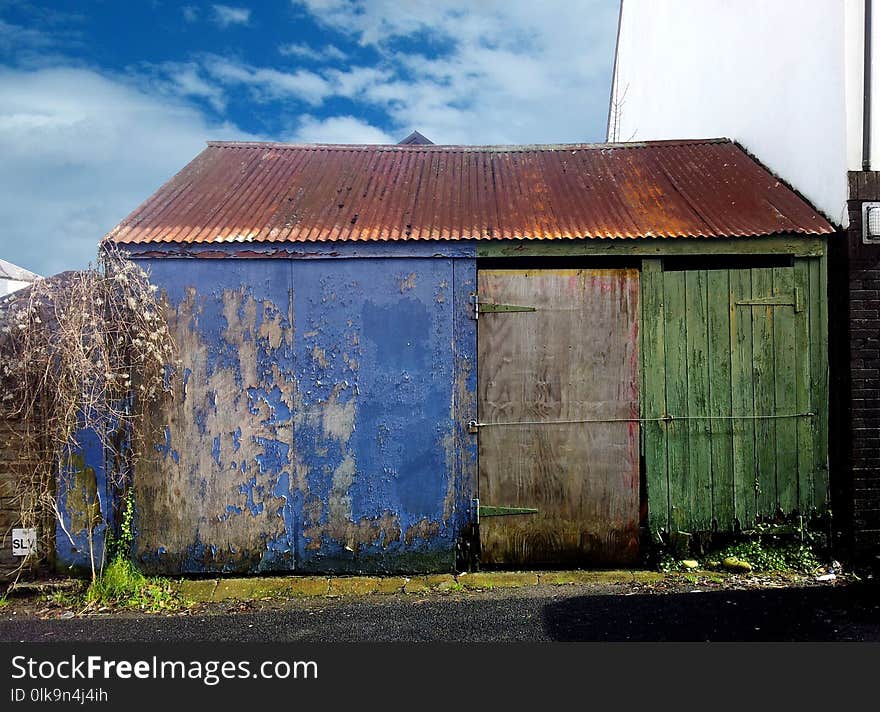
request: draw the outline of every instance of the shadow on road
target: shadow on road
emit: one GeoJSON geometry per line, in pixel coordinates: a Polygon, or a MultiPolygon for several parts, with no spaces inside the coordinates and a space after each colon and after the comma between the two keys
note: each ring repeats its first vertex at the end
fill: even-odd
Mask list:
{"type": "Polygon", "coordinates": [[[555,641],[801,641],[880,640],[880,585],[863,583],[849,586],[701,592],[660,595],[590,596],[573,597],[547,604],[543,610],[545,632],[555,641]]]}

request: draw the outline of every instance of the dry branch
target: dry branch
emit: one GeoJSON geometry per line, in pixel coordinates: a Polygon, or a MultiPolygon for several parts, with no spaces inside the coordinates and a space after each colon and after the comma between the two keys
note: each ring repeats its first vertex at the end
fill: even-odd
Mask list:
{"type": "MultiPolygon", "coordinates": [[[[27,463],[15,492],[21,526],[39,528],[42,552],[53,551],[54,519],[72,541],[73,537],[57,503],[56,478],[78,450],[77,435],[88,429],[104,449],[106,462],[127,463],[108,474],[117,493],[123,490],[137,455],[128,436],[140,426],[150,405],[169,390],[166,368],[173,362],[173,346],[163,306],[145,272],[111,245],[102,251],[99,265],[83,271],[67,272],[35,282],[31,287],[0,300],[0,379],[4,412],[23,421],[20,461],[27,463]]],[[[90,549],[93,528],[101,521],[96,501],[89,526],[90,549]]],[[[93,550],[91,556],[93,573],[97,568],[93,550]]]]}

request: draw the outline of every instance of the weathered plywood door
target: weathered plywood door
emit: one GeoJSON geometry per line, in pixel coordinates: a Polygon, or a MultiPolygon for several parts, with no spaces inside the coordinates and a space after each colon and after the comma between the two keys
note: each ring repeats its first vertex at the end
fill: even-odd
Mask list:
{"type": "Polygon", "coordinates": [[[638,349],[639,276],[637,270],[578,270],[484,270],[479,273],[479,301],[487,303],[534,307],[535,311],[501,311],[478,316],[479,499],[482,506],[536,508],[537,514],[483,517],[479,525],[483,563],[521,566],[590,563],[625,563],[634,561],[638,553],[639,498],[638,349]]]}

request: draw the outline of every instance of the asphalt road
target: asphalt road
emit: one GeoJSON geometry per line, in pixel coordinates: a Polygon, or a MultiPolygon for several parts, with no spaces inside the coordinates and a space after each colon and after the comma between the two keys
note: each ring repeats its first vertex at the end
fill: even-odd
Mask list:
{"type": "Polygon", "coordinates": [[[496,641],[880,641],[880,585],[869,583],[856,584],[799,588],[667,593],[598,593],[579,586],[539,586],[526,589],[418,597],[401,595],[341,600],[316,599],[235,606],[215,606],[209,614],[166,616],[105,615],[66,619],[40,619],[21,612],[0,611],[0,641],[279,641],[454,641],[467,642],[496,641]]]}

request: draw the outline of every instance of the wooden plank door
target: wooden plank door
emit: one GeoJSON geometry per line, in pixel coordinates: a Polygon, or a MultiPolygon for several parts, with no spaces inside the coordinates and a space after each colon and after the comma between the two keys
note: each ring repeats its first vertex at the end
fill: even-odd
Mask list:
{"type": "Polygon", "coordinates": [[[646,483],[650,529],[655,536],[664,531],[729,531],[752,528],[757,522],[797,512],[806,514],[825,505],[827,489],[826,445],[827,371],[824,318],[818,315],[825,298],[819,279],[821,274],[819,260],[799,260],[793,265],[663,271],[661,265],[647,259],[643,276],[643,402],[646,483]]]}
{"type": "Polygon", "coordinates": [[[536,514],[483,517],[480,522],[481,560],[487,564],[527,566],[591,563],[632,563],[638,556],[639,497],[638,348],[639,275],[637,270],[482,270],[478,275],[479,302],[535,308],[531,311],[495,311],[478,316],[479,499],[482,506],[538,509],[536,514]]]}

